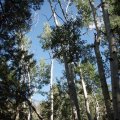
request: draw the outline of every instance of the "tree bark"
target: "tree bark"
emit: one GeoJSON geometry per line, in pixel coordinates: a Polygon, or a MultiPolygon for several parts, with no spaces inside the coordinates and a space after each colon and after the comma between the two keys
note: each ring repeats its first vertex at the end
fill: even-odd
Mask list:
{"type": "Polygon", "coordinates": [[[70,63],[69,66],[67,62],[67,58],[65,54],[65,52],[63,56],[64,61],[66,74],[68,86],[69,93],[72,106],[74,115],[74,120],[81,120],[80,113],[79,104],[78,103],[77,94],[74,81],[73,73],[72,69],[72,65],[70,63]]]}
{"type": "MultiPolygon", "coordinates": [[[[101,84],[102,92],[104,99],[107,113],[109,120],[113,120],[112,110],[111,105],[110,97],[108,88],[105,75],[105,72],[102,59],[99,48],[99,42],[97,42],[97,40],[95,40],[94,47],[95,45],[94,49],[97,61],[98,68],[100,80],[101,84]]],[[[98,39],[96,37],[95,37],[95,39],[98,39]]]]}
{"type": "Polygon", "coordinates": [[[51,113],[50,120],[53,120],[53,60],[52,58],[51,65],[51,73],[50,86],[50,92],[51,104],[51,113]]]}
{"type": "Polygon", "coordinates": [[[102,6],[103,17],[105,28],[107,34],[107,38],[109,42],[110,59],[110,64],[111,76],[112,92],[113,110],[114,108],[114,120],[120,120],[120,80],[118,74],[118,62],[117,55],[116,42],[112,34],[111,30],[110,19],[109,20],[108,6],[105,2],[104,0],[101,0],[102,6]]]}
{"type": "Polygon", "coordinates": [[[37,110],[36,109],[29,100],[30,99],[25,98],[25,100],[26,100],[28,104],[36,114],[39,119],[40,120],[44,120],[42,116],[38,114],[37,110]]]}
{"type": "Polygon", "coordinates": [[[92,117],[90,111],[89,103],[88,98],[87,91],[84,79],[83,78],[81,67],[79,71],[79,72],[82,85],[84,96],[86,109],[87,114],[88,118],[88,120],[92,120],[92,117]]]}
{"type": "MultiPolygon", "coordinates": [[[[74,114],[74,120],[81,120],[80,113],[79,104],[78,103],[77,94],[74,81],[73,72],[70,64],[69,66],[67,62],[67,57],[65,53],[64,54],[64,49],[63,51],[63,56],[65,67],[66,74],[68,86],[69,93],[72,106],[74,114]]],[[[51,10],[53,14],[54,21],[57,27],[58,26],[60,25],[56,17],[56,14],[54,10],[52,5],[51,0],[48,0],[49,4],[50,4],[51,10]]]]}
{"type": "Polygon", "coordinates": [[[92,92],[93,96],[95,99],[95,116],[94,120],[99,120],[100,118],[99,105],[98,101],[94,92],[93,90],[92,92]]]}
{"type": "Polygon", "coordinates": [[[89,3],[91,7],[94,20],[95,26],[96,28],[97,36],[95,35],[94,49],[97,61],[98,70],[99,74],[100,80],[102,91],[102,93],[104,98],[106,109],[106,110],[108,117],[109,120],[113,120],[112,110],[111,105],[110,97],[108,88],[105,75],[105,72],[102,59],[99,47],[100,41],[100,32],[98,26],[96,15],[96,11],[93,4],[92,4],[91,0],[89,0],[89,3]]]}
{"type": "MultiPolygon", "coordinates": [[[[31,83],[29,82],[31,82],[29,68],[28,70],[28,65],[26,69],[27,69],[27,75],[28,81],[29,93],[30,91],[30,87],[31,83]]],[[[28,120],[32,120],[32,110],[30,105],[29,107],[28,120]]],[[[31,97],[30,95],[29,101],[31,102],[31,97]]]]}

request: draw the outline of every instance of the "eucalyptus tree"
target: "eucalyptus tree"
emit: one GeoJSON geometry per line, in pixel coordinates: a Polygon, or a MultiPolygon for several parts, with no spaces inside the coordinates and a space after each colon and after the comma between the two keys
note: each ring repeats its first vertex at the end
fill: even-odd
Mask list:
{"type": "Polygon", "coordinates": [[[50,92],[51,96],[50,94],[51,98],[51,120],[53,120],[53,112],[54,114],[53,104],[54,100],[53,102],[53,74],[54,76],[53,71],[53,66],[54,60],[52,58],[51,63],[51,72],[50,85],[50,92]]]}
{"type": "Polygon", "coordinates": [[[118,58],[118,74],[120,78],[120,46],[119,48],[120,44],[120,33],[119,35],[120,27],[120,12],[119,14],[120,9],[119,11],[120,5],[118,0],[111,0],[109,14],[110,12],[110,17],[109,15],[112,29],[112,33],[113,33],[115,40],[116,38],[116,43],[118,50],[117,48],[118,52],[117,51],[118,58]],[[115,17],[114,18],[114,19],[111,18],[115,17]]]}
{"type": "MultiPolygon", "coordinates": [[[[45,41],[42,41],[44,49],[51,49],[53,47],[53,45],[55,45],[54,51],[53,49],[52,50],[54,54],[53,54],[55,58],[60,59],[61,61],[63,61],[61,53],[62,54],[62,46],[59,46],[64,43],[58,43],[61,42],[61,41],[54,41],[54,40],[57,40],[58,38],[61,38],[62,37],[62,33],[61,32],[63,32],[63,31],[61,31],[62,30],[61,28],[59,29],[59,27],[57,29],[60,30],[60,31],[58,31],[59,33],[56,34],[56,33],[53,32],[54,35],[55,35],[55,37],[57,37],[57,39],[56,38],[53,40],[50,38],[49,41],[46,42],[45,41]],[[61,36],[57,37],[56,35],[61,35],[61,36]],[[46,44],[46,43],[48,43],[46,44]],[[52,45],[52,44],[54,44],[52,45]],[[55,44],[56,44],[56,45],[55,44]],[[58,45],[57,44],[58,44],[58,45]],[[50,48],[51,47],[51,48],[50,48]]],[[[63,37],[63,40],[62,41],[65,41],[63,37]]],[[[51,37],[52,37],[52,34],[51,34],[51,37]]],[[[67,52],[67,50],[64,51],[67,52]]],[[[70,60],[70,57],[69,57],[69,60],[70,60]]],[[[70,73],[67,76],[69,76],[70,73]]],[[[66,68],[68,70],[68,68],[66,68]]],[[[68,32],[66,31],[66,32],[68,32]]],[[[68,42],[66,41],[66,42],[68,42]]],[[[66,64],[68,64],[66,63],[66,64]]],[[[56,31],[56,30],[55,31],[56,31]]],[[[72,41],[72,40],[71,40],[72,41]]],[[[69,78],[70,79],[70,78],[69,78]]],[[[69,84],[70,84],[70,83],[69,84]]],[[[70,94],[71,94],[71,93],[70,94]]]]}
{"type": "MultiPolygon", "coordinates": [[[[81,56],[81,50],[85,49],[84,48],[84,44],[83,46],[84,42],[82,41],[80,41],[80,31],[79,27],[80,25],[80,21],[81,19],[78,20],[78,19],[75,21],[71,19],[69,20],[66,19],[66,16],[65,18],[67,21],[67,23],[64,23],[64,25],[59,26],[56,21],[56,17],[54,13],[54,22],[55,21],[57,26],[53,31],[51,35],[50,37],[49,35],[49,39],[42,41],[43,45],[43,48],[45,48],[45,45],[47,49],[52,49],[54,54],[54,57],[56,57],[63,62],[64,60],[65,66],[65,67],[67,79],[70,80],[70,78],[74,79],[73,77],[73,75],[74,77],[73,72],[71,68],[71,62],[76,63],[74,62],[78,62],[81,56]],[[58,42],[59,37],[60,39],[58,42]],[[48,47],[51,46],[51,48],[48,47]],[[71,76],[69,75],[70,73],[71,75],[71,76]],[[55,30],[55,34],[54,32],[55,30]],[[66,34],[63,34],[64,33],[66,34]],[[54,43],[51,43],[52,42],[54,43]]],[[[88,118],[91,119],[90,113],[89,115],[88,113],[88,118]]],[[[74,82],[70,82],[73,83],[70,85],[75,86],[74,83],[74,82]]],[[[87,105],[87,111],[89,108],[88,103],[87,105]]],[[[64,14],[64,17],[65,15],[64,11],[61,12],[64,14]]],[[[68,82],[68,87],[69,85],[69,81],[68,82]]],[[[53,7],[52,10],[54,12],[53,7]]],[[[63,10],[62,7],[62,5],[61,8],[63,10]]],[[[50,32],[52,31],[50,30],[49,30],[50,32]]],[[[60,0],[59,3],[61,5],[60,3],[60,0]]]]}
{"type": "MultiPolygon", "coordinates": [[[[85,103],[87,115],[88,116],[88,120],[92,120],[91,112],[90,111],[90,107],[88,99],[88,95],[85,82],[82,74],[83,74],[82,71],[82,70],[83,69],[79,68],[80,79],[81,81],[84,94],[85,103]]],[[[79,66],[80,68],[80,65],[79,66]]]]}

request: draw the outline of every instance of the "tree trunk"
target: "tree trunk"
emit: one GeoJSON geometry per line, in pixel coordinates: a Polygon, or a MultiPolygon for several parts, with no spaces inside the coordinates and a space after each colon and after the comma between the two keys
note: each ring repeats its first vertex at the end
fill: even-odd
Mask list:
{"type": "Polygon", "coordinates": [[[16,109],[15,118],[14,120],[19,120],[19,105],[16,109]]]}
{"type": "Polygon", "coordinates": [[[89,3],[91,7],[93,16],[96,29],[97,34],[97,38],[95,34],[95,39],[94,46],[95,46],[94,48],[97,61],[98,70],[99,74],[100,80],[102,91],[102,92],[104,99],[107,113],[108,117],[109,120],[113,120],[112,110],[111,105],[110,97],[108,88],[105,75],[105,72],[102,59],[100,52],[99,46],[100,42],[100,32],[98,26],[96,15],[96,11],[94,7],[94,6],[90,0],[89,1],[89,3]]]}
{"type": "Polygon", "coordinates": [[[63,56],[65,67],[66,74],[68,86],[69,93],[72,106],[74,115],[74,120],[81,120],[80,113],[80,111],[78,102],[76,90],[73,76],[72,66],[70,63],[68,66],[67,59],[67,58],[65,54],[63,56]]]}
{"type": "Polygon", "coordinates": [[[106,109],[109,120],[113,120],[112,110],[111,105],[110,97],[107,84],[105,74],[105,72],[102,59],[99,48],[99,44],[101,43],[97,42],[96,38],[97,39],[95,36],[95,41],[94,45],[95,47],[94,48],[97,61],[98,68],[100,80],[101,84],[102,92],[105,102],[106,109]]]}
{"type": "Polygon", "coordinates": [[[32,104],[31,101],[28,100],[30,99],[24,98],[27,102],[30,107],[31,105],[31,108],[36,114],[39,119],[40,120],[44,120],[42,116],[38,114],[37,110],[36,109],[32,104]]]}
{"type": "MultiPolygon", "coordinates": [[[[70,64],[69,66],[67,62],[67,57],[65,53],[64,52],[63,50],[63,56],[65,67],[66,74],[68,86],[69,93],[72,106],[74,114],[74,119],[77,120],[81,120],[80,115],[80,111],[78,102],[76,90],[74,81],[73,72],[70,64]]],[[[58,26],[60,25],[56,17],[56,14],[54,10],[52,5],[51,0],[48,0],[49,4],[50,4],[51,10],[53,14],[54,21],[57,27],[58,26]]]]}
{"type": "Polygon", "coordinates": [[[85,82],[82,75],[82,72],[81,67],[79,71],[79,72],[82,85],[84,96],[86,109],[87,114],[88,118],[88,120],[92,120],[92,116],[91,116],[89,104],[87,92],[85,82]]]}
{"type": "MultiPolygon", "coordinates": [[[[31,83],[30,78],[30,73],[28,68],[26,68],[27,70],[27,75],[28,81],[29,93],[30,91],[30,83],[31,85],[30,81],[31,83]]],[[[29,107],[28,120],[32,120],[32,110],[30,105],[29,107]]],[[[30,95],[29,101],[31,102],[31,97],[30,95]]]]}
{"type": "Polygon", "coordinates": [[[92,94],[95,100],[95,116],[94,120],[100,120],[100,115],[99,108],[99,104],[95,94],[93,90],[92,89],[92,94]]]}
{"type": "Polygon", "coordinates": [[[102,3],[105,1],[101,0],[102,6],[103,18],[105,26],[105,29],[107,34],[107,38],[109,42],[110,59],[110,63],[111,75],[112,91],[112,99],[113,103],[114,115],[114,120],[120,120],[120,80],[118,74],[118,62],[117,55],[116,42],[112,34],[111,29],[110,21],[108,12],[108,8],[106,3],[102,3]]]}
{"type": "Polygon", "coordinates": [[[51,104],[51,115],[50,120],[53,120],[53,60],[52,58],[51,65],[51,73],[50,86],[50,92],[51,104]]]}

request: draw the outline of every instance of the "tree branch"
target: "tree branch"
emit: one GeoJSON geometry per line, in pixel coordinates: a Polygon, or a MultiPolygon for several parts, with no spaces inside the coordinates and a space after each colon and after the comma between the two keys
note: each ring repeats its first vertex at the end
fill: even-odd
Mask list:
{"type": "Polygon", "coordinates": [[[58,0],[59,5],[62,11],[64,17],[67,22],[67,19],[64,11],[62,7],[62,5],[60,1],[61,0],[58,0]]]}
{"type": "Polygon", "coordinates": [[[29,106],[31,106],[31,107],[36,114],[40,120],[44,120],[42,116],[38,114],[37,110],[36,109],[32,104],[33,103],[29,102],[31,101],[26,98],[26,100],[29,106]]]}

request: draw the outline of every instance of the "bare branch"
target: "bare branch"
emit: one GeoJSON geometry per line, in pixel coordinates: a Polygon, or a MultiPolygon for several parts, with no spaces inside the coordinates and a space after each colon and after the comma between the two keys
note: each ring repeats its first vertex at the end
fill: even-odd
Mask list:
{"type": "Polygon", "coordinates": [[[49,19],[45,14],[41,14],[44,16],[46,16],[44,17],[48,20],[46,21],[50,21],[53,15],[49,16],[51,17],[49,19]]]}
{"type": "Polygon", "coordinates": [[[61,17],[55,12],[58,17],[65,23],[65,21],[61,18],[63,17],[61,17]]]}
{"type": "Polygon", "coordinates": [[[58,0],[58,2],[62,11],[64,17],[67,22],[67,20],[66,15],[62,7],[62,5],[60,1],[61,0],[58,0]]]}

